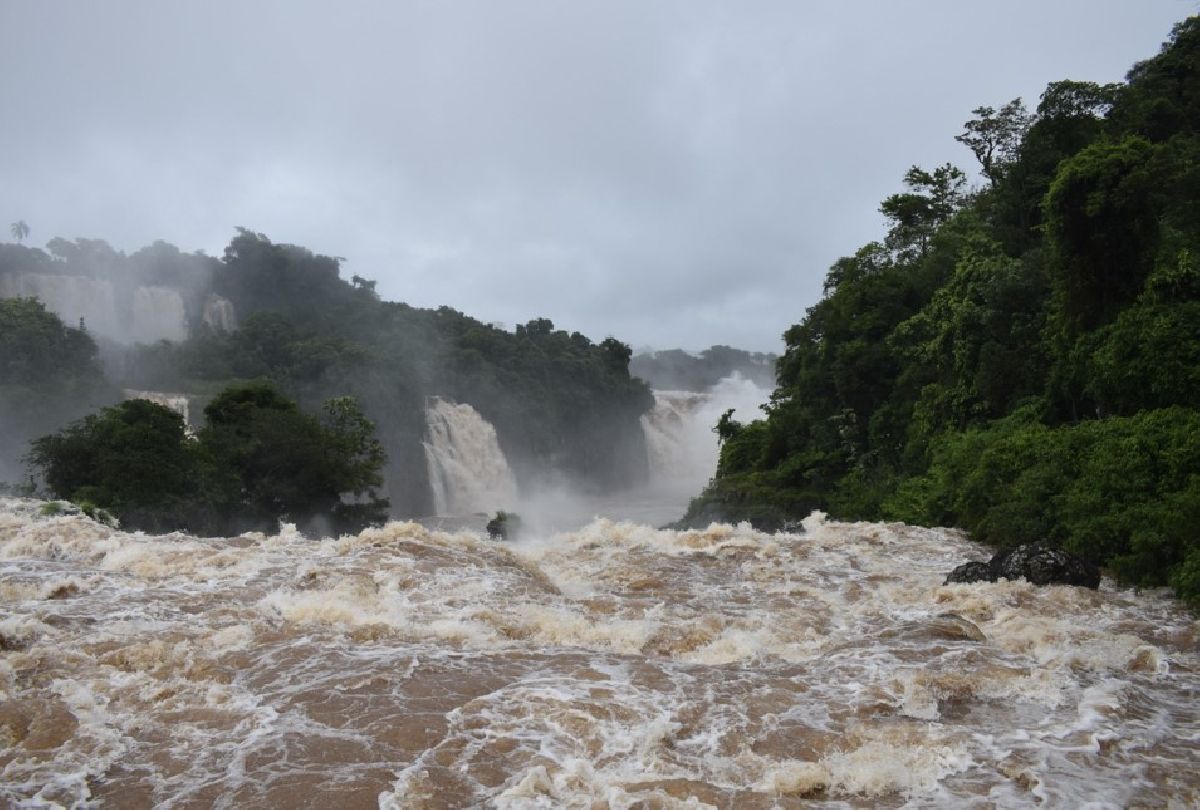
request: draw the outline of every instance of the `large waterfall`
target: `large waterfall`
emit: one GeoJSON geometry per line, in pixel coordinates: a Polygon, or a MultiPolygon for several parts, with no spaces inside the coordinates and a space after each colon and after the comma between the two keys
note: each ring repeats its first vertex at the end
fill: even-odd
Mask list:
{"type": "Polygon", "coordinates": [[[441,398],[433,398],[426,412],[428,434],[425,449],[436,514],[455,516],[514,509],[517,501],[517,488],[515,478],[499,445],[495,430],[471,405],[455,403],[441,398]]]}
{"type": "Polygon", "coordinates": [[[768,400],[769,392],[736,373],[719,382],[707,392],[656,391],[654,408],[641,418],[648,448],[652,485],[665,495],[675,494],[686,498],[698,494],[715,472],[719,449],[714,427],[726,410],[735,409],[734,418],[746,422],[762,417],[758,408],[768,400]]]}

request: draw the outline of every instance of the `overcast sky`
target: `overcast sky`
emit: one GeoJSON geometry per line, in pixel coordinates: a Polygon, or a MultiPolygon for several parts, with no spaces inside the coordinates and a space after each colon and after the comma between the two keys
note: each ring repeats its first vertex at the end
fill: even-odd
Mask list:
{"type": "Polygon", "coordinates": [[[376,278],[381,296],[422,306],[448,305],[486,321],[511,325],[541,316],[598,340],[612,334],[636,346],[703,348],[715,342],[778,352],[783,331],[817,300],[827,266],[883,232],[878,201],[897,190],[907,167],[953,162],[974,172],[973,157],[953,139],[974,107],[1023,96],[1032,109],[1047,82],[1067,78],[1104,82],[1120,80],[1133,62],[1155,55],[1173,23],[1198,10],[1193,0],[924,0],[920,2],[681,1],[511,2],[215,2],[0,0],[0,222],[27,221],[36,245],[55,237],[99,237],[128,252],[159,238],[218,256],[238,225],[345,259],[343,274],[376,278]]]}

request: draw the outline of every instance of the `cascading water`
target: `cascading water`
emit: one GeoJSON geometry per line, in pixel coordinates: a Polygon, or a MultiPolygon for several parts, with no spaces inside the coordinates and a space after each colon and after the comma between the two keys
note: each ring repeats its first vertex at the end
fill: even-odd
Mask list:
{"type": "Polygon", "coordinates": [[[124,319],[119,315],[114,287],[111,282],[86,276],[27,273],[0,277],[0,297],[35,297],[70,326],[76,326],[81,318],[90,332],[118,341],[150,343],[160,340],[180,341],[189,337],[183,298],[178,290],[160,286],[141,286],[134,290],[130,308],[130,316],[124,319]]]}
{"type": "Polygon", "coordinates": [[[134,291],[132,306],[132,320],[127,331],[126,337],[133,342],[149,343],[161,340],[182,341],[188,337],[188,331],[183,298],[178,290],[159,286],[141,286],[134,291]]]}
{"type": "Polygon", "coordinates": [[[746,423],[762,416],[758,408],[768,400],[770,393],[737,373],[721,380],[707,392],[656,391],[654,408],[641,418],[648,448],[652,487],[664,495],[691,497],[697,495],[715,472],[719,449],[714,427],[727,410],[734,409],[734,418],[746,423]]]}
{"type": "Polygon", "coordinates": [[[1098,591],[1014,582],[941,585],[946,570],[988,552],[954,531],[806,519],[803,533],[762,534],[744,526],[677,532],[602,520],[552,538],[503,543],[403,522],[319,542],[291,532],[224,539],[120,532],[79,515],[50,516],[37,501],[0,498],[0,807],[55,807],[706,808],[858,808],[1195,807],[1200,805],[1200,624],[1162,591],[1121,590],[1106,580],[1098,591]]]}
{"type": "Polygon", "coordinates": [[[236,330],[236,315],[232,302],[225,298],[214,293],[208,293],[204,303],[202,317],[203,322],[212,328],[221,331],[230,332],[236,330]]]}
{"type": "Polygon", "coordinates": [[[112,283],[85,276],[30,273],[0,276],[0,297],[33,297],[41,301],[47,309],[59,316],[68,326],[77,326],[81,318],[92,333],[114,338],[122,336],[123,330],[118,318],[112,283]]]}
{"type": "Polygon", "coordinates": [[[517,487],[515,478],[499,445],[495,430],[471,405],[455,403],[441,398],[433,398],[426,410],[428,438],[424,445],[436,513],[443,516],[458,516],[515,509],[517,501],[517,487]]]}

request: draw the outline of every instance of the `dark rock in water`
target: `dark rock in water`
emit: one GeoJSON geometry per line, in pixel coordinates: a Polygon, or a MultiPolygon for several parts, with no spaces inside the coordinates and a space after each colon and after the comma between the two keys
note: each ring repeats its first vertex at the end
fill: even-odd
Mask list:
{"type": "Polygon", "coordinates": [[[514,513],[500,511],[486,524],[486,531],[492,539],[504,541],[514,539],[520,528],[521,522],[519,516],[514,513]]]}
{"type": "Polygon", "coordinates": [[[988,562],[972,561],[963,564],[952,570],[946,578],[944,584],[961,583],[968,583],[984,581],[992,582],[996,579],[988,562]]]}
{"type": "Polygon", "coordinates": [[[1089,562],[1061,550],[1039,543],[1024,545],[997,553],[988,564],[976,561],[957,566],[947,577],[944,584],[986,581],[993,582],[1002,578],[1010,580],[1024,579],[1035,585],[1061,584],[1097,588],[1101,577],[1098,567],[1089,562]]]}
{"type": "Polygon", "coordinates": [[[1062,584],[1098,588],[1101,577],[1098,567],[1069,553],[1038,543],[1020,546],[996,555],[990,563],[994,577],[1013,580],[1023,578],[1035,585],[1062,584]]]}

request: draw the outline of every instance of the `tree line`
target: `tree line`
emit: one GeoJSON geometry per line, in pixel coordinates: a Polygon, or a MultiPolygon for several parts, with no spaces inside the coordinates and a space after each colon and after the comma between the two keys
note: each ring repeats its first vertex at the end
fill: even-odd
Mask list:
{"type": "Polygon", "coordinates": [[[902,191],[882,201],[887,234],[833,264],[826,277],[823,298],[788,330],[766,419],[742,424],[726,417],[717,428],[723,445],[716,477],[689,509],[685,523],[738,518],[777,528],[818,508],[846,519],[890,519],[967,528],[979,539],[1002,547],[1042,539],[1108,566],[1123,582],[1171,586],[1197,606],[1200,601],[1200,305],[1200,17],[1177,24],[1161,53],[1134,66],[1122,84],[1059,81],[1049,85],[1031,113],[1020,100],[977,108],[957,138],[977,157],[984,184],[971,189],[963,172],[952,165],[908,170],[902,191]]]}

